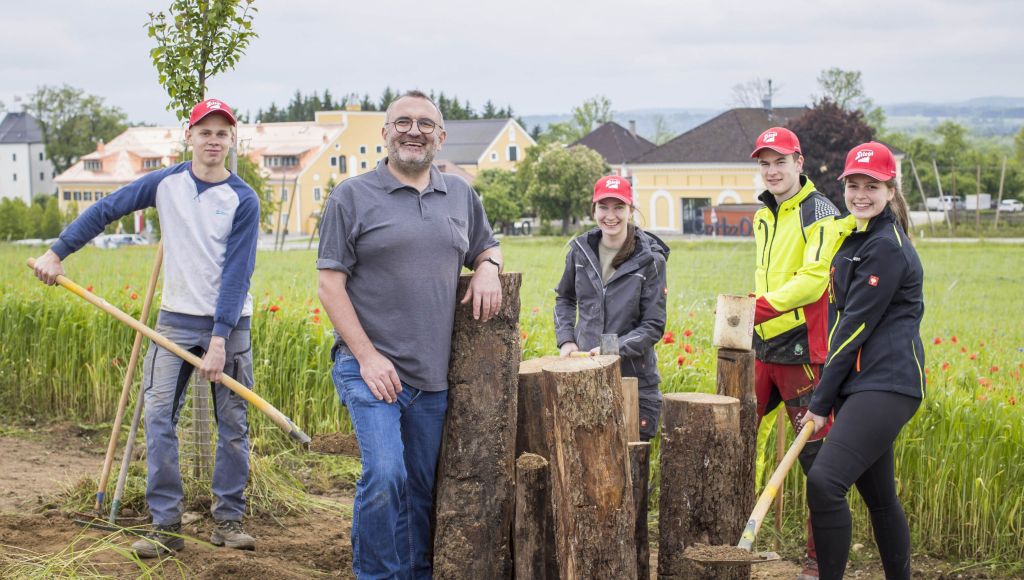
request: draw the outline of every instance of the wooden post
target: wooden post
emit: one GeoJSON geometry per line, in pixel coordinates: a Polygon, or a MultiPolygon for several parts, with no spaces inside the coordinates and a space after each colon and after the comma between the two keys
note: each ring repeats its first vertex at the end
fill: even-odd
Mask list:
{"type": "Polygon", "coordinates": [[[636,580],[636,552],[634,542],[635,517],[632,484],[622,408],[622,390],[618,356],[605,355],[587,358],[565,358],[548,364],[543,368],[545,405],[552,418],[551,446],[551,475],[557,551],[561,578],[568,580],[599,578],[636,580]]]}
{"type": "MultiPolygon", "coordinates": [[[[949,216],[949,213],[946,204],[942,199],[944,197],[941,183],[940,174],[938,169],[936,159],[932,159],[933,170],[935,174],[940,204],[943,210],[945,220],[946,220],[949,232],[952,233],[953,228],[953,224],[949,216]]],[[[955,201],[954,203],[954,211],[955,209],[955,201]]]]}
{"type": "Polygon", "coordinates": [[[634,377],[622,377],[621,382],[623,397],[623,409],[625,429],[627,437],[627,442],[640,442],[640,434],[639,402],[638,385],[638,379],[634,377]]]}
{"type": "Polygon", "coordinates": [[[758,428],[757,405],[755,390],[755,353],[751,350],[738,350],[719,348],[717,355],[717,394],[738,399],[740,406],[740,434],[743,440],[742,465],[742,476],[741,482],[745,497],[750,498],[743,505],[743,511],[748,513],[753,508],[756,498],[756,455],[758,428]]]}
{"type": "Polygon", "coordinates": [[[742,460],[744,441],[740,429],[741,406],[736,398],[700,393],[673,393],[664,395],[664,409],[662,421],[659,527],[660,532],[658,570],[658,579],[729,578],[749,578],[749,566],[738,569],[731,567],[719,568],[690,561],[683,557],[684,549],[696,543],[712,545],[735,545],[739,539],[749,513],[745,509],[749,502],[747,488],[740,483],[745,474],[742,460]]]}
{"type": "MultiPolygon", "coordinates": [[[[783,403],[777,407],[776,414],[776,468],[781,463],[786,451],[786,426],[788,414],[783,403]]],[[[776,535],[773,548],[777,551],[781,549],[781,545],[784,499],[784,491],[780,490],[776,495],[775,502],[775,527],[776,535]]]]}
{"type": "Polygon", "coordinates": [[[549,478],[549,462],[541,456],[530,453],[523,453],[516,461],[516,482],[514,535],[513,539],[515,576],[516,580],[555,580],[559,579],[554,536],[554,523],[552,514],[549,478]]]}
{"type": "Polygon", "coordinates": [[[917,186],[921,193],[927,218],[927,222],[930,228],[932,224],[930,213],[930,211],[927,206],[927,196],[925,191],[922,186],[913,158],[911,156],[910,161],[911,167],[917,186]]]}
{"type": "Polygon", "coordinates": [[[997,199],[995,219],[994,220],[992,229],[993,231],[997,230],[1000,213],[1003,194],[1007,160],[1007,156],[1004,156],[1003,160],[997,199]]]}
{"type": "Polygon", "coordinates": [[[559,359],[559,356],[547,356],[521,362],[519,366],[517,407],[517,422],[515,458],[525,453],[535,454],[549,460],[548,435],[551,429],[548,419],[545,415],[544,400],[542,391],[543,385],[543,366],[559,359]]]}
{"type": "Polygon", "coordinates": [[[980,163],[976,167],[976,191],[975,214],[975,235],[979,235],[980,231],[981,200],[981,172],[980,163]]]}
{"type": "MultiPolygon", "coordinates": [[[[519,325],[521,274],[507,273],[500,276],[503,298],[500,312],[485,324],[473,319],[471,304],[457,306],[449,371],[449,400],[436,484],[436,524],[434,546],[434,577],[441,579],[468,578],[510,578],[513,572],[510,543],[514,511],[514,459],[518,374],[521,352],[519,325]]],[[[469,276],[463,276],[459,282],[457,296],[462,297],[468,288],[469,276]]]]}
{"type": "Polygon", "coordinates": [[[634,508],[636,512],[636,521],[634,537],[636,546],[637,572],[637,578],[641,580],[650,579],[650,552],[648,528],[649,478],[650,442],[629,442],[628,447],[633,487],[634,508]]]}

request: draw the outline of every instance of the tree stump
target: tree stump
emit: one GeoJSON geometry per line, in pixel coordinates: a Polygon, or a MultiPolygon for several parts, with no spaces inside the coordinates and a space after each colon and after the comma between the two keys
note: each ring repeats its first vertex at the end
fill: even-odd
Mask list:
{"type": "MultiPolygon", "coordinates": [[[[435,578],[510,578],[513,572],[510,543],[514,508],[514,457],[518,378],[521,351],[519,323],[521,274],[507,273],[500,276],[503,298],[500,312],[486,323],[473,320],[471,304],[459,305],[456,310],[449,375],[449,401],[436,482],[434,572],[435,578]]],[[[468,288],[469,276],[462,276],[456,296],[462,297],[468,288]]]]}
{"type": "Polygon", "coordinates": [[[692,562],[683,557],[684,549],[696,543],[712,545],[735,545],[739,539],[749,514],[745,509],[749,499],[741,482],[744,475],[742,458],[743,442],[740,431],[740,404],[736,398],[700,393],[674,393],[665,395],[662,422],[659,527],[660,531],[658,573],[659,579],[730,579],[749,578],[749,565],[739,570],[732,568],[717,568],[692,562]]]}
{"type": "Polygon", "coordinates": [[[551,481],[560,577],[568,580],[598,578],[636,579],[635,518],[632,484],[622,408],[621,380],[618,356],[598,356],[590,358],[568,358],[549,363],[543,368],[545,405],[552,418],[551,445],[551,481]]]}
{"type": "Polygon", "coordinates": [[[559,356],[546,356],[520,362],[519,366],[518,387],[518,404],[515,458],[525,453],[532,453],[549,460],[548,435],[551,431],[550,420],[545,411],[542,389],[543,385],[543,365],[559,360],[559,356]]]}
{"type": "Polygon", "coordinates": [[[636,513],[634,535],[637,563],[637,579],[650,579],[650,551],[648,527],[649,478],[650,442],[629,442],[628,447],[633,487],[634,508],[636,513]]]}
{"type": "Polygon", "coordinates": [[[639,396],[638,389],[638,379],[634,377],[623,377],[621,381],[622,385],[625,425],[628,442],[640,442],[640,437],[639,396]]]}
{"type": "Polygon", "coordinates": [[[717,394],[738,399],[740,403],[740,431],[743,442],[743,476],[744,492],[750,500],[744,505],[744,511],[748,513],[752,510],[756,501],[756,456],[758,429],[757,404],[755,389],[755,355],[753,350],[739,350],[720,348],[717,357],[717,394]]]}
{"type": "Polygon", "coordinates": [[[549,462],[539,455],[524,452],[516,461],[515,521],[513,538],[515,578],[519,580],[555,580],[559,578],[556,554],[549,477],[549,462]]]}

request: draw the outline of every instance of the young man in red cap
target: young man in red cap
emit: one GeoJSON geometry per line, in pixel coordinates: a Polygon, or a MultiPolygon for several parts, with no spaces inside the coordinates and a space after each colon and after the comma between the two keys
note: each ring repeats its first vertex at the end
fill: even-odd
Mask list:
{"type": "MultiPolygon", "coordinates": [[[[828,270],[836,244],[837,231],[833,226],[838,210],[802,172],[804,160],[797,135],[787,129],[774,126],[760,135],[750,157],[757,160],[766,190],[758,198],[765,206],[757,211],[754,218],[756,250],[755,292],[757,296],[754,343],[756,358],[755,386],[758,420],[781,402],[794,426],[807,409],[827,354],[827,294],[828,270]]],[[[802,469],[807,474],[831,425],[827,424],[814,434],[799,456],[802,469]]],[[[818,575],[813,536],[808,528],[807,556],[800,580],[816,579],[818,575]]]]}
{"type": "MultiPolygon", "coordinates": [[[[218,441],[212,485],[215,528],[210,542],[240,549],[254,549],[256,541],[241,528],[250,460],[246,400],[217,383],[225,373],[250,388],[253,384],[250,326],[253,305],[248,290],[254,267],[260,220],[259,197],[249,185],[225,168],[226,155],[236,140],[236,120],[228,104],[209,98],[193,107],[185,137],[194,159],[147,174],[92,205],[62,232],[58,242],[35,262],[37,278],[50,285],[64,272],[62,261],[97,235],[110,223],[136,210],[157,207],[164,246],[164,282],[157,331],[203,359],[198,374],[211,382],[218,429],[218,441]]],[[[143,389],[147,454],[147,500],[155,529],[132,545],[139,557],[153,557],[185,548],[181,532],[183,494],[175,429],[193,367],[154,343],[144,360],[143,389]]]]}

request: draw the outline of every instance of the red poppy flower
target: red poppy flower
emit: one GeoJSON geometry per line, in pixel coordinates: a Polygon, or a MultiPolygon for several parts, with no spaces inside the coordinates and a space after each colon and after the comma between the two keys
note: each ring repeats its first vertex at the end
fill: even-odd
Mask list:
{"type": "Polygon", "coordinates": [[[315,324],[319,324],[320,322],[320,317],[317,315],[315,315],[311,317],[311,322],[315,324]]]}
{"type": "Polygon", "coordinates": [[[686,344],[685,344],[683,348],[686,353],[693,353],[694,349],[692,345],[688,343],[686,344]]]}
{"type": "Polygon", "coordinates": [[[137,300],[138,298],[138,294],[134,292],[132,292],[130,296],[130,299],[133,300],[137,300]]]}
{"type": "Polygon", "coordinates": [[[528,339],[528,333],[525,331],[521,331],[521,333],[520,335],[522,340],[524,341],[528,339]]]}
{"type": "Polygon", "coordinates": [[[941,337],[935,337],[933,341],[933,344],[938,345],[942,343],[942,341],[941,337]]]}
{"type": "Polygon", "coordinates": [[[689,329],[685,329],[683,333],[685,337],[689,337],[692,336],[693,332],[689,329]]]}
{"type": "Polygon", "coordinates": [[[677,359],[677,364],[678,366],[682,366],[686,364],[686,359],[683,355],[679,355],[677,359]]]}
{"type": "Polygon", "coordinates": [[[944,372],[945,371],[949,369],[951,365],[947,362],[943,362],[942,366],[941,364],[941,368],[944,372]]]}
{"type": "Polygon", "coordinates": [[[318,308],[314,308],[313,312],[314,314],[318,314],[320,313],[320,309],[318,308]]]}
{"type": "Polygon", "coordinates": [[[1017,403],[1016,397],[1011,395],[1008,399],[1007,402],[1011,405],[1015,406],[1017,403]]]}
{"type": "Polygon", "coordinates": [[[994,365],[990,367],[989,372],[992,373],[996,373],[999,371],[999,367],[994,365]]]}
{"type": "Polygon", "coordinates": [[[269,311],[273,313],[279,312],[280,308],[278,305],[274,304],[269,307],[269,311]]]}
{"type": "Polygon", "coordinates": [[[967,352],[967,348],[965,347],[961,347],[961,351],[962,353],[966,353],[967,352]]]}
{"type": "Polygon", "coordinates": [[[975,353],[973,353],[969,355],[969,359],[972,360],[976,360],[977,358],[977,354],[975,353]]]}
{"type": "Polygon", "coordinates": [[[958,338],[956,335],[952,335],[954,336],[951,336],[950,341],[955,344],[958,343],[958,338]]]}
{"type": "Polygon", "coordinates": [[[532,313],[536,314],[539,313],[539,307],[536,307],[536,306],[532,308],[532,313]]]}
{"type": "Polygon", "coordinates": [[[986,387],[990,384],[990,380],[988,378],[984,377],[979,377],[978,382],[981,386],[986,387]]]}
{"type": "Polygon", "coordinates": [[[670,332],[666,332],[663,336],[663,340],[664,344],[673,344],[675,343],[674,336],[673,332],[669,331],[670,332]]]}
{"type": "Polygon", "coordinates": [[[91,293],[93,292],[93,285],[88,285],[90,286],[87,286],[86,290],[91,293]]]}

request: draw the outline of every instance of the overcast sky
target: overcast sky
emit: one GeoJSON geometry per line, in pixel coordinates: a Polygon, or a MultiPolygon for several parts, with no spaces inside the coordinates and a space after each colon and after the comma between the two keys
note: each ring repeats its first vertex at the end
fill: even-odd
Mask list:
{"type": "MultiPolygon", "coordinates": [[[[949,102],[984,96],[1024,96],[1024,2],[1017,0],[786,0],[767,2],[728,0],[523,0],[499,3],[480,0],[390,1],[312,0],[257,0],[256,39],[235,70],[213,80],[209,92],[242,111],[286,103],[295,90],[368,93],[376,99],[385,86],[441,90],[480,106],[488,99],[513,106],[517,114],[563,113],[593,95],[607,95],[616,110],[648,108],[728,108],[733,85],[757,77],[771,77],[780,88],[775,104],[804,104],[816,90],[816,75],[828,66],[861,71],[868,95],[881,105],[914,101],[949,102]]],[[[27,95],[39,86],[69,83],[124,109],[132,120],[169,124],[175,121],[148,55],[154,43],[146,35],[147,12],[166,9],[171,0],[40,0],[5,3],[0,16],[0,99],[11,109],[14,95],[27,95]]]]}

